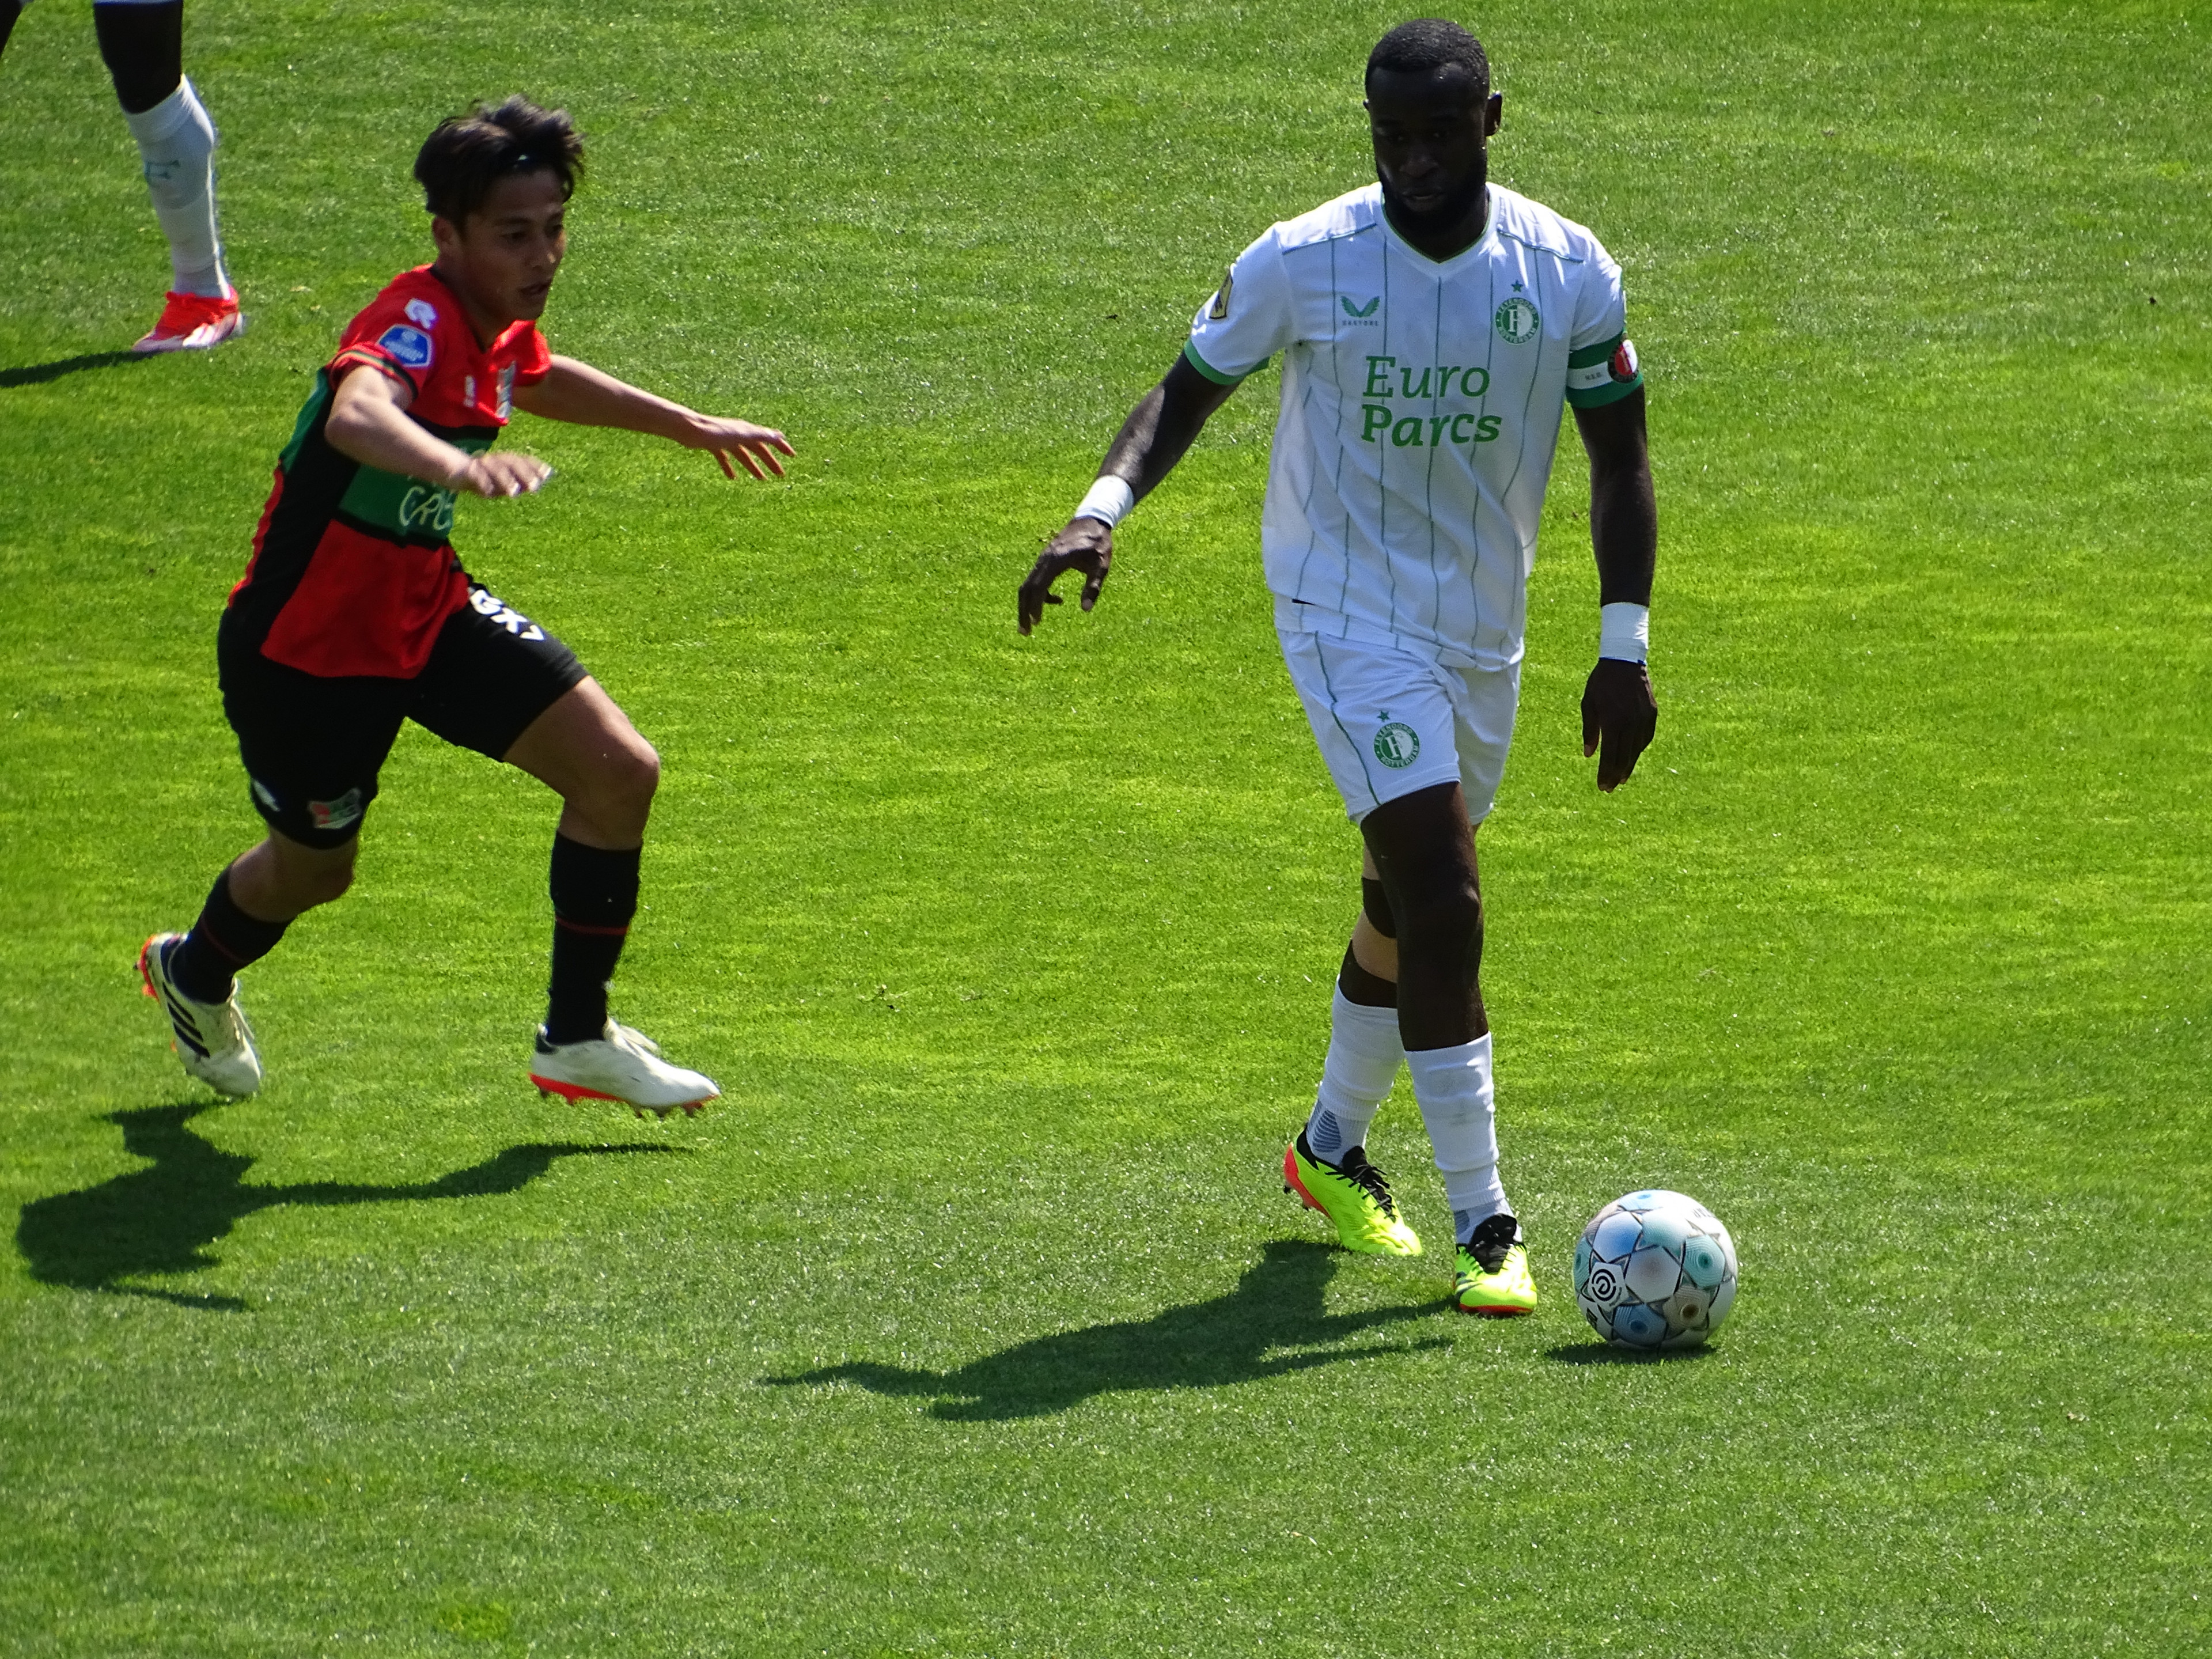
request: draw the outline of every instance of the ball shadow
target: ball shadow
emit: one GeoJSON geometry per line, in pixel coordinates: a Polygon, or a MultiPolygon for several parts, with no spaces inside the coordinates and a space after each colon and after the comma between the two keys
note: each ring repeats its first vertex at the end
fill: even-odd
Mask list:
{"type": "Polygon", "coordinates": [[[1705,1344],[1676,1349],[1638,1349],[1615,1343],[1594,1340],[1582,1342],[1557,1344],[1546,1350],[1546,1358],[1558,1363],[1583,1365],[1614,1364],[1686,1364],[1711,1357],[1714,1350],[1705,1344]]]}

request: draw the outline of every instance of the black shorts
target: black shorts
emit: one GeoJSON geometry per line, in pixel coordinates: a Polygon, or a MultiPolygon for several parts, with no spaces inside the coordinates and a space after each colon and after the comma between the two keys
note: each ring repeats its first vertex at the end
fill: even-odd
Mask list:
{"type": "Polygon", "coordinates": [[[469,603],[444,623],[422,674],[406,680],[363,677],[321,678],[269,660],[254,647],[219,635],[218,659],[225,714],[239,740],[255,807],[275,831],[312,848],[335,848],[353,839],[378,788],[378,775],[404,720],[410,719],[448,742],[501,759],[536,718],[586,676],[578,659],[559,641],[472,582],[469,603]]]}

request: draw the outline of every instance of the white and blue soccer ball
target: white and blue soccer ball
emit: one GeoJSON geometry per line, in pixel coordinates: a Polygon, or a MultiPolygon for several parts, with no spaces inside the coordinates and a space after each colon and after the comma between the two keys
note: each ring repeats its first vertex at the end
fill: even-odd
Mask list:
{"type": "Polygon", "coordinates": [[[1592,1327],[1606,1340],[1638,1349],[1681,1348],[1702,1343],[1719,1330],[1731,1307],[1738,1287],[1735,1247],[1725,1225],[1702,1205],[1681,1193],[1653,1188],[1628,1194],[1601,1209],[1584,1230],[1575,1253],[1574,1285],[1578,1304],[1592,1327]]]}

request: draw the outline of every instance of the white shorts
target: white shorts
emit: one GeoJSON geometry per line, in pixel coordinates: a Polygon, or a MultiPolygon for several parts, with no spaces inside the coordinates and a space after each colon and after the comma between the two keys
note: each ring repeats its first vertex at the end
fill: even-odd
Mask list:
{"type": "Polygon", "coordinates": [[[1441,783],[1461,782],[1471,821],[1480,823],[1491,811],[1504,769],[1517,704],[1519,665],[1501,670],[1455,669],[1398,649],[1310,633],[1279,630],[1283,654],[1325,762],[1354,823],[1383,803],[1441,783]]]}

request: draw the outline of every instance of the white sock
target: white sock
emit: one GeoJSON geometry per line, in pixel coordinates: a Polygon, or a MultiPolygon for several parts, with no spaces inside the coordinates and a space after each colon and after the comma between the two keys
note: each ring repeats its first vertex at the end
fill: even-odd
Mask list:
{"type": "Polygon", "coordinates": [[[170,96],[144,112],[124,114],[142,153],[143,170],[156,215],[170,245],[173,291],[211,297],[235,297],[223,266],[216,217],[213,160],[217,134],[188,78],[170,96]]]}
{"type": "Polygon", "coordinates": [[[1455,1236],[1463,1243],[1483,1220],[1509,1207],[1498,1171],[1491,1036],[1486,1034],[1471,1042],[1450,1048],[1407,1052],[1406,1056],[1416,1094],[1454,1215],[1455,1236]]]}
{"type": "Polygon", "coordinates": [[[1404,1058],[1395,1008],[1372,1007],[1351,1002],[1339,988],[1333,999],[1331,1039],[1316,1102],[1306,1131],[1308,1143],[1315,1156],[1331,1164],[1340,1163],[1349,1150],[1364,1146],[1368,1129],[1404,1058]]]}

